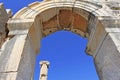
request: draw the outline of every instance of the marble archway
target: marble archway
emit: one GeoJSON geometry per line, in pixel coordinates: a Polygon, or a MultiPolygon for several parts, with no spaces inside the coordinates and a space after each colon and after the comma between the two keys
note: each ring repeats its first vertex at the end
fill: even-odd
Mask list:
{"type": "Polygon", "coordinates": [[[36,53],[38,53],[40,47],[39,42],[41,38],[46,36],[56,31],[61,30],[68,30],[87,38],[88,38],[89,41],[86,50],[87,54],[88,54],[94,57],[94,60],[96,67],[100,80],[119,80],[120,72],[120,64],[119,66],[120,57],[119,59],[120,53],[120,48],[119,50],[120,42],[120,27],[119,29],[120,23],[119,13],[119,8],[120,7],[116,6],[103,2],[101,5],[101,2],[91,2],[90,0],[86,1],[82,1],[64,0],[50,0],[48,1],[39,2],[35,2],[33,3],[28,5],[28,7],[25,7],[16,13],[12,18],[8,20],[7,25],[9,32],[7,36],[5,41],[1,44],[0,59],[0,79],[3,80],[32,80],[33,76],[35,60],[36,53]]]}

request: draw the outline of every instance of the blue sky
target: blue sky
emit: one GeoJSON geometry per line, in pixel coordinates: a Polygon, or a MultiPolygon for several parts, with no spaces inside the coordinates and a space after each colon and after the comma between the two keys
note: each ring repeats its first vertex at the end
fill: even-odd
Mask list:
{"type": "MultiPolygon", "coordinates": [[[[40,66],[39,65],[39,61],[44,60],[48,60],[50,63],[49,73],[48,76],[48,80],[99,80],[97,74],[95,70],[93,59],[91,56],[87,55],[86,56],[85,49],[88,41],[86,40],[88,39],[83,38],[80,36],[71,32],[67,31],[58,31],[42,39],[41,43],[40,54],[37,55],[36,59],[35,72],[34,76],[34,80],[39,80],[39,70],[40,66]]],[[[23,7],[27,6],[30,3],[35,1],[37,0],[4,0],[0,0],[0,2],[3,2],[5,6],[5,8],[11,8],[14,14],[20,9],[23,7]]]]}

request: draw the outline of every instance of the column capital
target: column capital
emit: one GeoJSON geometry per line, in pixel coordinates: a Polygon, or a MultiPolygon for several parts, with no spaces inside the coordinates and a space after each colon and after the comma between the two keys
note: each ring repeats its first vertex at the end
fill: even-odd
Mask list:
{"type": "Polygon", "coordinates": [[[40,61],[39,65],[40,63],[41,67],[43,64],[46,64],[49,69],[50,62],[48,61],[40,61]]]}

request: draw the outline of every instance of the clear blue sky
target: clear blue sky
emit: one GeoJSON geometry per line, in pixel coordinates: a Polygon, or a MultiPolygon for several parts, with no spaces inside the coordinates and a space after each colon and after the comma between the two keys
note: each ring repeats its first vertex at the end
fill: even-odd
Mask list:
{"type": "MultiPolygon", "coordinates": [[[[57,32],[52,34],[42,39],[41,44],[40,54],[37,55],[36,59],[35,72],[34,76],[34,80],[39,80],[39,67],[40,69],[39,62],[41,60],[46,60],[50,61],[50,67],[49,69],[48,80],[99,80],[94,66],[93,58],[90,56],[86,55],[85,50],[87,42],[88,42],[87,39],[83,38],[78,35],[68,31],[59,31],[57,32]]],[[[26,6],[30,3],[35,1],[37,0],[0,0],[0,2],[3,2],[6,8],[10,8],[15,13],[20,9],[25,6],[26,6]]]]}

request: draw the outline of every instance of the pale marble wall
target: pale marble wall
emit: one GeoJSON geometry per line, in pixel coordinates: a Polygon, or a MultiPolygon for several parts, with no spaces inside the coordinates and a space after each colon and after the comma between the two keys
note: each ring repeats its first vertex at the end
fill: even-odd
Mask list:
{"type": "Polygon", "coordinates": [[[2,47],[3,50],[1,51],[0,60],[0,72],[1,76],[0,74],[0,80],[10,80],[8,79],[16,80],[17,75],[20,62],[22,53],[24,48],[24,45],[26,41],[25,40],[27,35],[17,35],[15,36],[11,39],[8,38],[7,42],[5,43],[4,44],[2,47]],[[13,74],[15,75],[12,75],[13,74]]]}
{"type": "Polygon", "coordinates": [[[105,39],[96,56],[94,57],[95,63],[97,70],[97,71],[99,75],[100,80],[119,80],[120,78],[120,51],[119,46],[116,45],[120,45],[119,42],[120,44],[120,35],[119,35],[120,33],[109,33],[105,38],[105,39]]]}
{"type": "Polygon", "coordinates": [[[23,53],[22,51],[21,59],[19,65],[18,72],[16,80],[33,80],[34,70],[35,63],[36,57],[35,49],[34,49],[33,45],[29,36],[27,36],[25,45],[24,46],[23,53]]]}

